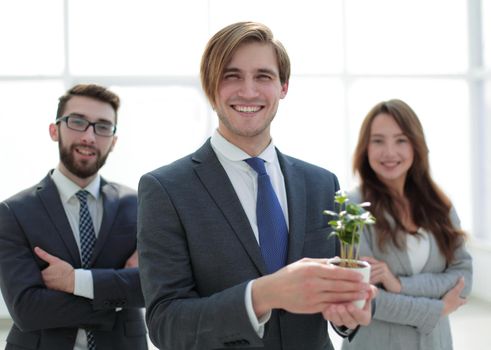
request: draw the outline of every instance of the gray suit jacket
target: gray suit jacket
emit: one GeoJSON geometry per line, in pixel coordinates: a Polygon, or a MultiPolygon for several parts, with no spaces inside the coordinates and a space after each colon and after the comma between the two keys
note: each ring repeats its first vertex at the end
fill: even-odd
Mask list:
{"type": "Polygon", "coordinates": [[[103,219],[91,262],[94,285],[94,299],[92,300],[66,293],[47,289],[42,280],[41,271],[48,264],[36,257],[32,249],[37,246],[79,268],[81,264],[79,251],[55,184],[49,175],[38,184],[0,203],[0,285],[4,299],[14,322],[7,338],[7,349],[73,350],[78,327],[93,329],[99,350],[108,349],[147,349],[145,325],[141,309],[144,305],[139,279],[139,269],[123,269],[125,262],[136,248],[136,193],[128,188],[101,180],[104,208],[103,219]],[[114,311],[118,306],[124,308],[119,312],[114,311]]]}
{"type": "MultiPolygon", "coordinates": [[[[413,349],[424,350],[452,350],[452,341],[448,317],[441,317],[443,307],[442,296],[456,284],[460,276],[465,276],[465,288],[461,296],[469,296],[472,284],[472,260],[463,243],[455,252],[455,259],[451,265],[446,266],[446,260],[440,252],[435,239],[433,235],[429,235],[430,241],[430,249],[429,258],[420,274],[413,274],[407,252],[389,243],[385,252],[379,249],[376,239],[376,231],[370,227],[364,231],[360,245],[360,256],[372,256],[387,263],[393,273],[400,278],[402,289],[400,294],[391,293],[379,288],[379,294],[376,299],[376,309],[373,320],[369,326],[360,328],[358,333],[352,342],[343,344],[343,350],[351,349],[362,350],[380,349],[401,350],[413,349]]],[[[456,227],[460,227],[460,222],[453,207],[450,214],[453,223],[456,227]]],[[[351,200],[357,202],[362,201],[359,191],[354,191],[351,195],[351,200]]]]}
{"type": "MultiPolygon", "coordinates": [[[[139,187],[138,248],[142,283],[147,311],[146,318],[151,340],[161,349],[176,350],[199,350],[232,348],[310,350],[333,349],[327,333],[327,324],[321,314],[309,315],[292,314],[282,310],[274,311],[266,327],[263,339],[259,338],[252,327],[246,312],[244,297],[246,285],[249,281],[266,274],[266,268],[250,224],[231,183],[208,141],[196,153],[142,176],[139,187]]],[[[277,152],[285,181],[289,212],[289,237],[288,264],[305,257],[320,258],[336,255],[336,242],[328,239],[327,217],[322,214],[322,209],[333,208],[333,196],[339,185],[336,177],[330,172],[277,152]]]]}

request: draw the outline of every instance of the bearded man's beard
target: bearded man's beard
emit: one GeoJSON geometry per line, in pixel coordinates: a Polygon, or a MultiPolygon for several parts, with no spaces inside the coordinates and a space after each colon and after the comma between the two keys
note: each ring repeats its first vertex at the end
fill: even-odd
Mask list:
{"type": "MultiPolygon", "coordinates": [[[[83,145],[77,144],[72,145],[68,148],[64,146],[62,141],[60,137],[59,143],[59,147],[60,159],[66,169],[76,176],[82,179],[85,179],[90,177],[97,173],[100,168],[104,165],[109,154],[109,150],[105,155],[101,155],[101,152],[97,149],[92,147],[91,149],[95,152],[96,156],[96,161],[92,163],[86,160],[84,160],[77,162],[74,155],[76,147],[80,147],[83,145]]],[[[86,148],[88,146],[83,146],[86,148]]]]}

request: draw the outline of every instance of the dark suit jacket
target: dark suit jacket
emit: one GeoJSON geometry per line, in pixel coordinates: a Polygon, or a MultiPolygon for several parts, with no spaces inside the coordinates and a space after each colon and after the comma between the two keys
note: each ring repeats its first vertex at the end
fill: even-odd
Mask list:
{"type": "Polygon", "coordinates": [[[123,269],[125,262],[136,248],[136,193],[129,188],[102,180],[101,185],[104,207],[103,219],[91,262],[94,285],[94,300],[45,288],[40,271],[48,265],[34,255],[33,248],[37,246],[66,261],[76,268],[81,268],[80,254],[56,186],[49,175],[38,184],[0,203],[0,285],[3,296],[14,322],[7,339],[7,349],[73,350],[78,328],[93,329],[99,350],[108,349],[147,349],[145,325],[141,309],[144,305],[137,268],[123,269]],[[123,307],[121,311],[115,312],[116,307],[123,307]]]}
{"type": "MultiPolygon", "coordinates": [[[[247,217],[228,177],[208,141],[196,153],[142,176],[139,187],[138,244],[141,280],[147,309],[146,318],[150,336],[157,348],[170,350],[191,349],[201,350],[230,348],[312,350],[333,349],[327,333],[327,324],[321,314],[307,315],[292,314],[281,310],[275,310],[266,326],[263,339],[259,338],[252,327],[246,311],[244,298],[246,283],[266,274],[266,268],[257,242],[247,217]]],[[[335,256],[336,242],[328,239],[329,231],[326,217],[321,213],[325,209],[333,209],[334,194],[339,187],[337,179],[332,173],[277,152],[285,181],[289,213],[289,239],[288,264],[305,257],[322,258],[335,256]]]]}

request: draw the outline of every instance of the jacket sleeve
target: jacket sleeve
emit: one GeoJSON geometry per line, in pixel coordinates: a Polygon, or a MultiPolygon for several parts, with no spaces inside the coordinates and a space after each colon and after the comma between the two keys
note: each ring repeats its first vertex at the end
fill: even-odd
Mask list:
{"type": "Polygon", "coordinates": [[[16,325],[23,331],[31,331],[43,329],[66,327],[91,328],[105,330],[112,329],[116,316],[114,310],[94,310],[91,300],[66,293],[47,289],[43,282],[40,267],[36,262],[36,258],[21,225],[6,202],[0,204],[0,285],[5,303],[16,325]]]}
{"type": "MultiPolygon", "coordinates": [[[[377,320],[397,324],[413,326],[422,334],[429,334],[435,327],[440,319],[443,308],[443,303],[441,300],[424,297],[418,297],[388,292],[379,287],[379,292],[375,300],[376,307],[373,318],[377,320]]],[[[373,256],[371,245],[373,237],[370,235],[369,230],[365,229],[364,234],[361,236],[360,243],[363,248],[364,255],[373,256]]]]}
{"type": "Polygon", "coordinates": [[[144,304],[143,295],[141,289],[139,270],[138,268],[125,268],[121,269],[91,269],[94,285],[94,298],[92,302],[95,310],[121,308],[143,308],[144,304]]]}
{"type": "Polygon", "coordinates": [[[374,319],[391,323],[413,326],[422,334],[429,334],[435,327],[440,320],[443,307],[443,302],[440,300],[421,297],[415,297],[399,294],[387,292],[380,289],[376,299],[376,309],[374,319]]]}
{"type": "MultiPolygon", "coordinates": [[[[150,173],[141,177],[138,194],[138,238],[137,243],[142,286],[146,307],[146,319],[151,340],[160,349],[200,349],[219,348],[241,344],[233,343],[233,339],[243,339],[242,345],[247,344],[251,347],[263,347],[262,341],[255,332],[249,320],[245,305],[245,291],[248,280],[208,296],[201,296],[197,292],[191,264],[191,260],[186,231],[178,213],[180,208],[176,208],[164,185],[150,173]]],[[[212,218],[199,218],[205,220],[212,220],[212,218]]],[[[202,215],[197,211],[196,216],[202,215]]]]}
{"type": "MultiPolygon", "coordinates": [[[[432,298],[440,298],[457,283],[458,279],[462,276],[464,277],[465,285],[464,289],[461,295],[466,298],[470,293],[472,286],[473,279],[472,268],[472,257],[466,249],[464,239],[455,252],[454,261],[441,273],[422,273],[406,277],[400,277],[401,286],[402,288],[401,293],[414,296],[422,296],[432,298]]],[[[460,221],[454,208],[452,207],[450,213],[450,217],[454,226],[460,228],[460,221]]]]}
{"type": "Polygon", "coordinates": [[[472,286],[472,259],[470,255],[466,250],[463,243],[462,243],[455,253],[455,259],[442,273],[422,273],[404,277],[399,277],[401,284],[401,293],[417,297],[420,296],[431,298],[442,298],[444,294],[454,287],[460,277],[464,276],[465,286],[461,297],[467,297],[470,293],[472,286]]]}

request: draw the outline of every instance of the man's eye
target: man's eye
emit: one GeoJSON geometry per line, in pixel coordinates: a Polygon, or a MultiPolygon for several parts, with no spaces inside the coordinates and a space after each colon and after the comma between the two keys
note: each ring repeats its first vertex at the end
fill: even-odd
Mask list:
{"type": "Polygon", "coordinates": [[[71,118],[70,121],[72,125],[82,126],[86,125],[87,122],[83,119],[77,118],[71,118]]]}
{"type": "Polygon", "coordinates": [[[240,77],[236,74],[227,74],[229,75],[225,75],[223,79],[226,80],[234,80],[239,78],[240,77]]]}
{"type": "Polygon", "coordinates": [[[99,123],[97,124],[96,125],[96,126],[99,130],[104,131],[110,131],[112,129],[112,125],[111,124],[99,123]]]}

